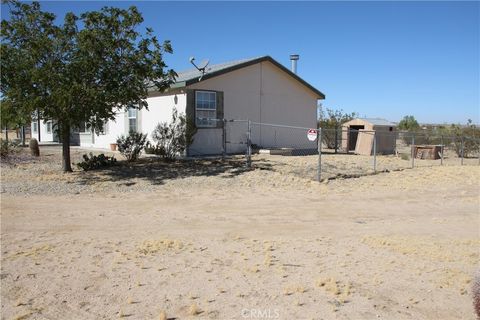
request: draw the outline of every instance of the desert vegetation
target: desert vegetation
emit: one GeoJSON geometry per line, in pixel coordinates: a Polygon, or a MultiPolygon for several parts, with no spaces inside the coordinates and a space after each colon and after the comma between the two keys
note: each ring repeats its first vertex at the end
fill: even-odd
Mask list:
{"type": "Polygon", "coordinates": [[[136,132],[131,131],[127,136],[122,135],[118,137],[116,142],[119,152],[125,157],[128,162],[133,162],[137,160],[140,156],[146,144],[147,140],[147,135],[142,133],[136,132]]]}
{"type": "Polygon", "coordinates": [[[179,114],[177,110],[174,107],[172,114],[172,118],[170,122],[163,122],[158,124],[152,133],[152,137],[153,143],[146,148],[146,152],[153,154],[160,155],[165,161],[172,161],[176,158],[183,156],[188,146],[190,146],[193,142],[193,138],[197,130],[193,122],[187,119],[184,113],[179,114]]]}

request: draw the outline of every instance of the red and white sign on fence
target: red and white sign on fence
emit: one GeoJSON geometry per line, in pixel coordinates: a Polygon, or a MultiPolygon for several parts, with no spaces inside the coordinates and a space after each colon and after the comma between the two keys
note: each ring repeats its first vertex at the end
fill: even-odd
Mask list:
{"type": "Polygon", "coordinates": [[[307,133],[307,137],[309,141],[315,141],[317,138],[317,130],[315,129],[309,129],[307,133]]]}

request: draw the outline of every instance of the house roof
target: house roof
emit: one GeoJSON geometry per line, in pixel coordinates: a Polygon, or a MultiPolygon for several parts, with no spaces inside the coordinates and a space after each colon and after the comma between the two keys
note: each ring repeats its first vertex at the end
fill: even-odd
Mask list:
{"type": "Polygon", "coordinates": [[[208,66],[205,73],[202,78],[202,73],[195,68],[180,72],[177,72],[176,83],[172,85],[172,88],[178,88],[183,87],[218,76],[235,70],[249,66],[266,61],[270,62],[306,87],[317,95],[319,99],[325,99],[325,95],[287,68],[269,56],[262,56],[253,58],[239,60],[223,63],[208,66]]]}
{"type": "Polygon", "coordinates": [[[389,121],[385,119],[381,118],[358,118],[361,120],[372,124],[376,126],[395,126],[398,124],[389,121]]]}

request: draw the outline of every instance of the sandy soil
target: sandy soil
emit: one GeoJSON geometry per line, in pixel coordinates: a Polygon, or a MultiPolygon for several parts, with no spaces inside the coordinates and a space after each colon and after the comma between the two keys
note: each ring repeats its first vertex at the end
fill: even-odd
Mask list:
{"type": "MultiPolygon", "coordinates": [[[[318,155],[302,156],[288,156],[256,154],[252,157],[253,171],[245,167],[245,156],[233,156],[224,161],[208,159],[198,159],[194,161],[181,161],[166,164],[157,158],[146,157],[135,163],[126,163],[118,152],[114,153],[107,151],[72,148],[72,162],[76,163],[82,161],[82,155],[93,151],[94,154],[103,153],[110,156],[114,156],[119,160],[118,165],[100,170],[84,172],[73,165],[74,173],[69,175],[61,174],[61,166],[60,147],[45,147],[41,148],[41,158],[31,158],[24,149],[13,165],[2,163],[0,192],[8,194],[39,195],[61,195],[95,193],[111,193],[154,192],[163,191],[165,187],[176,189],[190,188],[192,184],[200,184],[209,188],[253,187],[260,181],[267,187],[309,188],[312,183],[316,184],[318,164],[318,155]]],[[[369,156],[326,153],[321,157],[321,180],[373,174],[373,157],[369,156]]],[[[393,155],[383,156],[376,156],[377,172],[403,170],[411,168],[412,162],[393,155]]],[[[415,167],[440,167],[440,160],[421,160],[415,159],[415,167]]],[[[447,151],[443,166],[460,166],[461,160],[447,151]]],[[[478,158],[463,159],[466,166],[477,166],[480,162],[478,158]]]]}
{"type": "MultiPolygon", "coordinates": [[[[113,179],[103,180],[98,172],[87,181],[93,186],[97,177],[101,186],[98,191],[82,190],[77,194],[41,194],[41,190],[28,196],[9,191],[14,180],[12,170],[29,170],[16,167],[2,176],[1,229],[1,295],[2,319],[373,319],[474,319],[470,293],[471,276],[479,262],[479,194],[480,166],[450,166],[409,169],[352,179],[339,179],[318,184],[310,179],[300,177],[291,166],[276,164],[273,158],[263,170],[243,171],[233,165],[215,174],[169,176],[159,182],[140,176],[129,177],[133,192],[115,190],[113,179]],[[144,192],[135,188],[146,181],[155,186],[144,192]]],[[[76,183],[82,173],[56,181],[63,186],[63,179],[76,183]]]]}

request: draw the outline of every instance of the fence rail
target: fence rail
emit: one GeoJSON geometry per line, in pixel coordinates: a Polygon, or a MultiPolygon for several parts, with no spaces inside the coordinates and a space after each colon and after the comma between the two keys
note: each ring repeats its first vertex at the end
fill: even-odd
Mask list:
{"type": "Polygon", "coordinates": [[[462,165],[480,165],[480,137],[475,137],[456,135],[445,135],[435,132],[410,132],[381,127],[376,130],[333,129],[309,128],[300,126],[257,122],[246,119],[207,119],[222,123],[222,156],[233,155],[244,155],[246,166],[251,167],[263,159],[277,163],[282,170],[289,170],[299,176],[320,181],[337,177],[358,176],[384,171],[398,170],[423,166],[462,165]],[[313,130],[316,134],[312,140],[312,133],[309,140],[307,134],[313,130]]]}

